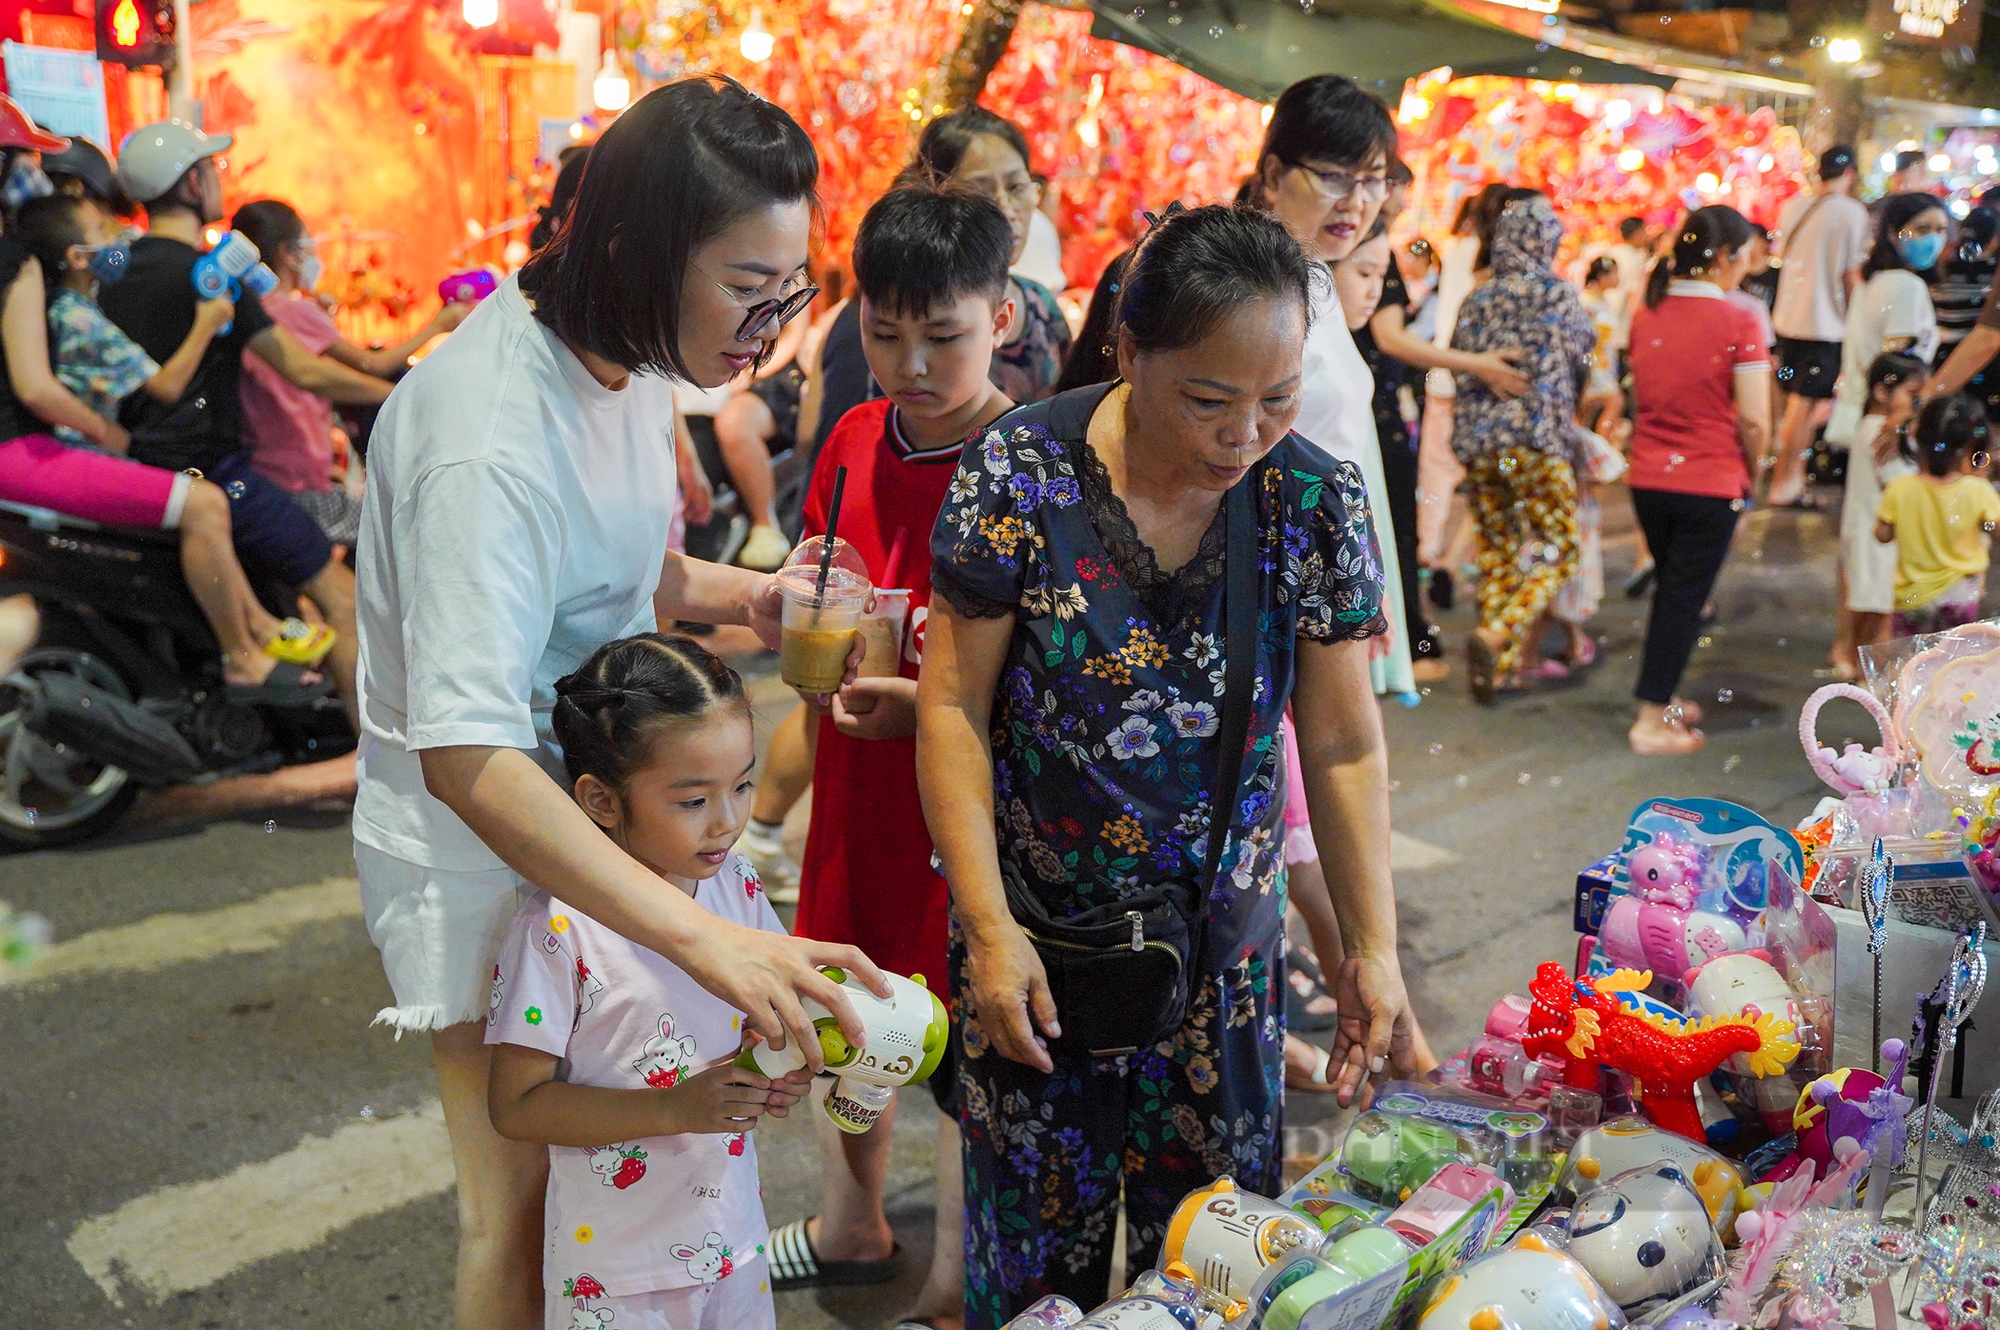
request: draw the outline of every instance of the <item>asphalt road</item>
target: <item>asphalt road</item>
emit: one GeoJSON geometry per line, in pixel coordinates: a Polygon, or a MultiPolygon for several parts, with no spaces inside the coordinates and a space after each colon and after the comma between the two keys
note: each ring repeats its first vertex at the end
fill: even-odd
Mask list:
{"type": "MultiPolygon", "coordinates": [[[[455,1218],[425,1042],[367,1028],[389,993],[359,920],[344,820],[257,819],[0,859],[0,899],[53,922],[60,973],[0,993],[0,1323],[47,1330],[434,1327],[447,1324],[455,1218]]],[[[1584,680],[1478,712],[1455,677],[1412,710],[1388,705],[1404,963],[1419,1011],[1440,1054],[1472,1038],[1492,998],[1523,986],[1537,960],[1571,956],[1570,899],[1575,871],[1617,845],[1626,814],[1646,797],[1695,793],[1735,799],[1782,823],[1798,819],[1819,795],[1798,750],[1793,721],[1830,636],[1832,516],[1787,512],[1749,517],[1716,600],[1719,618],[1697,654],[1685,692],[1708,705],[1709,750],[1697,757],[1640,761],[1624,745],[1644,605],[1617,594],[1632,559],[1629,536],[1609,532],[1600,665],[1584,680]]],[[[909,1273],[895,1285],[839,1294],[781,1296],[778,1319],[788,1328],[883,1325],[904,1309],[930,1247],[928,1108],[899,1128],[890,1198],[909,1273]]],[[[774,1223],[814,1212],[817,1156],[804,1118],[762,1127],[767,1209],[774,1223]]],[[[1294,1098],[1288,1154],[1323,1154],[1334,1121],[1326,1100],[1294,1098]]],[[[1455,643],[1471,623],[1464,606],[1443,618],[1455,643]]],[[[1613,528],[1627,526],[1621,497],[1605,503],[1613,528]]]]}

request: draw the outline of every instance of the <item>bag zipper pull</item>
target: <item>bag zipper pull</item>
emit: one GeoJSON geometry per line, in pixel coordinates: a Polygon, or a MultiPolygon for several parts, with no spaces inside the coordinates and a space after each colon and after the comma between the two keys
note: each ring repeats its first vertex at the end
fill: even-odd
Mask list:
{"type": "Polygon", "coordinates": [[[1143,951],[1145,944],[1142,915],[1136,911],[1128,911],[1126,917],[1131,921],[1132,929],[1130,948],[1134,953],[1143,951]]]}

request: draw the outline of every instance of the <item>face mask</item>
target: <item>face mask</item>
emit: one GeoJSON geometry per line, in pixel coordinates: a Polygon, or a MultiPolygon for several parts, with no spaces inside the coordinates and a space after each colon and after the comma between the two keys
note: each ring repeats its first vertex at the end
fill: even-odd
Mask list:
{"type": "Polygon", "coordinates": [[[27,202],[54,194],[54,185],[38,164],[24,156],[16,161],[0,188],[0,200],[9,211],[17,210],[27,202]]]}
{"type": "Polygon", "coordinates": [[[1898,249],[1907,262],[1917,271],[1927,271],[1936,265],[1944,250],[1945,237],[1941,231],[1897,241],[1898,249]]]}
{"type": "Polygon", "coordinates": [[[124,276],[130,259],[130,244],[122,240],[100,248],[90,256],[87,270],[101,284],[106,285],[116,282],[124,276]]]}
{"type": "Polygon", "coordinates": [[[309,254],[301,257],[299,280],[300,289],[309,294],[314,291],[324,272],[323,262],[315,255],[309,254]]]}

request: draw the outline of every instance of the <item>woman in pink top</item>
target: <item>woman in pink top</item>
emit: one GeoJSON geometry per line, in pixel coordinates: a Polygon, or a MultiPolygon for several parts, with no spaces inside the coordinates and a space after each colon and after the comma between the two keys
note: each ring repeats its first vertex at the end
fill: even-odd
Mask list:
{"type": "Polygon", "coordinates": [[[1638,713],[1627,737],[1640,755],[1691,753],[1703,747],[1698,708],[1675,695],[1700,630],[1702,611],[1722,566],[1770,425],[1768,346],[1757,318],[1725,298],[1747,271],[1751,228],[1742,214],[1723,205],[1693,211],[1682,224],[1672,255],[1656,264],[1631,327],[1630,348],[1635,410],[1628,481],[1634,510],[1658,569],[1638,687],[1638,713]]]}
{"type": "MultiPolygon", "coordinates": [[[[254,355],[245,355],[240,393],[242,429],[257,471],[294,495],[334,541],[351,545],[355,541],[359,501],[331,482],[334,424],[331,404],[323,397],[292,385],[254,355]]],[[[445,305],[409,340],[389,348],[364,349],[347,342],[324,307],[311,295],[323,271],[314,240],[297,211],[279,200],[261,200],[240,207],[230,224],[254,243],[279,280],[279,288],[263,301],[267,313],[315,355],[324,355],[370,375],[395,379],[407,365],[409,357],[433,338],[456,328],[473,306],[462,304],[445,305]]]]}

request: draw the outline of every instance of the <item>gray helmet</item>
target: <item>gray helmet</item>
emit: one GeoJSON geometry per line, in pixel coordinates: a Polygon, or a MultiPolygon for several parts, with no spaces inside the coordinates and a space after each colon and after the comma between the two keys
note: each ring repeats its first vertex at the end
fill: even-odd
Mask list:
{"type": "Polygon", "coordinates": [[[164,197],[198,161],[227,151],[233,144],[233,137],[226,134],[210,135],[183,120],[171,119],[143,126],[128,134],[119,148],[118,174],[128,193],[137,201],[147,202],[164,197]]]}

